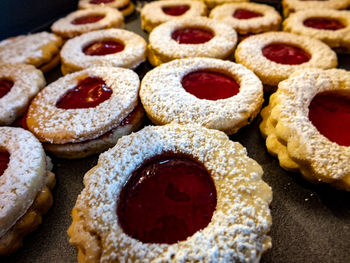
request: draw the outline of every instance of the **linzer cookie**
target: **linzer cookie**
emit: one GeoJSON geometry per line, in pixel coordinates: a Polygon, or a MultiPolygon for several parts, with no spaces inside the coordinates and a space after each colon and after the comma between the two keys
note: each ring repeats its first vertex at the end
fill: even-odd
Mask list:
{"type": "Polygon", "coordinates": [[[260,80],[256,77],[254,73],[242,66],[232,62],[215,59],[205,58],[192,58],[188,59],[175,60],[162,65],[148,72],[142,80],[140,94],[141,100],[149,118],[151,119],[153,123],[162,125],[173,122],[184,124],[191,124],[196,123],[209,128],[221,130],[228,134],[235,133],[243,126],[251,122],[260,110],[263,100],[263,89],[260,80]]]}
{"type": "Polygon", "coordinates": [[[161,64],[175,59],[193,57],[207,57],[225,59],[229,59],[233,57],[233,53],[237,42],[237,36],[236,31],[227,24],[203,17],[194,17],[169,21],[159,26],[152,31],[149,37],[148,54],[148,59],[153,66],[157,66],[161,64]]]}
{"type": "Polygon", "coordinates": [[[270,97],[270,103],[261,113],[263,120],[259,128],[266,139],[266,145],[270,153],[278,156],[280,164],[285,170],[300,171],[307,180],[315,183],[324,182],[329,183],[338,188],[350,191],[350,114],[350,73],[344,70],[334,69],[330,70],[310,69],[304,69],[293,74],[286,80],[280,83],[277,92],[270,97]]]}
{"type": "Polygon", "coordinates": [[[279,82],[289,77],[295,71],[302,68],[318,68],[327,69],[337,67],[337,57],[335,52],[331,50],[328,46],[319,40],[304,36],[283,32],[268,32],[258,35],[252,36],[244,40],[239,44],[235,53],[236,62],[242,64],[253,71],[261,80],[267,90],[275,89],[279,82]]]}
{"type": "Polygon", "coordinates": [[[59,63],[59,50],[62,44],[62,40],[60,37],[48,32],[43,32],[34,34],[24,35],[9,38],[0,42],[0,64],[5,63],[20,63],[31,64],[44,72],[49,71],[59,63]]]}
{"type": "Polygon", "coordinates": [[[225,4],[215,7],[210,13],[210,18],[226,23],[236,30],[240,39],[243,39],[251,35],[264,32],[271,31],[278,31],[281,21],[281,17],[277,11],[272,7],[267,5],[252,3],[228,3],[230,4],[225,4]]]}
{"type": "Polygon", "coordinates": [[[24,113],[31,100],[46,84],[45,79],[41,71],[35,68],[34,66],[25,64],[0,64],[0,125],[10,125],[19,117],[24,113]]]}
{"type": "Polygon", "coordinates": [[[290,15],[283,23],[283,30],[297,34],[309,36],[321,40],[337,52],[342,53],[350,53],[350,11],[344,11],[321,9],[311,9],[296,12],[290,15]]]}
{"type": "Polygon", "coordinates": [[[103,29],[114,28],[118,28],[123,27],[124,23],[124,18],[122,14],[117,9],[106,7],[96,7],[92,9],[79,10],[72,13],[65,17],[58,20],[51,26],[51,30],[58,35],[62,36],[64,38],[71,38],[82,34],[88,32],[103,29]]]}
{"type": "Polygon", "coordinates": [[[103,6],[105,6],[118,9],[125,16],[127,16],[133,13],[135,8],[134,4],[129,0],[79,0],[79,4],[78,5],[79,9],[93,9],[99,6],[105,7],[103,6]]]}
{"type": "Polygon", "coordinates": [[[97,165],[84,176],[85,187],[79,196],[72,212],[73,221],[68,231],[70,242],[78,248],[78,262],[85,262],[258,262],[262,254],[272,246],[269,234],[271,223],[269,207],[272,197],[271,189],[261,178],[263,170],[255,161],[247,157],[246,149],[238,143],[230,141],[224,133],[197,126],[185,126],[173,124],[157,127],[151,126],[120,139],[115,147],[100,155],[97,165]]]}
{"type": "Polygon", "coordinates": [[[143,30],[150,32],[157,26],[167,21],[182,18],[191,18],[197,16],[205,16],[207,12],[206,6],[203,2],[190,0],[165,0],[161,1],[157,1],[148,3],[142,8],[141,13],[141,26],[143,30]]]}
{"type": "Polygon", "coordinates": [[[133,131],[139,127],[143,120],[143,108],[138,104],[139,79],[136,73],[127,69],[106,67],[91,68],[65,76],[52,83],[41,91],[32,102],[28,110],[26,121],[29,130],[34,133],[48,151],[59,157],[68,158],[80,158],[104,151],[115,144],[118,138],[133,131]]]}
{"type": "Polygon", "coordinates": [[[135,68],[140,64],[146,60],[146,41],[140,36],[130,31],[119,29],[107,29],[90,32],[71,39],[66,42],[61,51],[61,70],[64,75],[90,67],[99,66],[119,67],[128,68],[135,68]]]}
{"type": "Polygon", "coordinates": [[[249,0],[200,0],[206,3],[205,4],[209,7],[207,8],[211,9],[219,5],[225,4],[228,3],[246,2],[249,2],[249,0]]]}
{"type": "Polygon", "coordinates": [[[20,128],[4,127],[0,127],[0,256],[9,254],[15,251],[21,246],[23,237],[36,229],[42,220],[42,215],[46,213],[52,204],[52,199],[51,190],[54,186],[55,182],[55,176],[51,171],[52,165],[49,158],[47,158],[40,142],[29,132],[20,128]]]}

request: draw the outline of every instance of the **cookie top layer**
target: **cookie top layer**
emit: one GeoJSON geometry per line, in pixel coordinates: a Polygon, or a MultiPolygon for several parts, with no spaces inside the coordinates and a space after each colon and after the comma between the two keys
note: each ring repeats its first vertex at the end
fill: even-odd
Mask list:
{"type": "Polygon", "coordinates": [[[282,0],[283,10],[284,15],[287,16],[292,12],[303,10],[323,9],[330,10],[334,9],[337,10],[346,9],[349,5],[350,7],[350,0],[338,0],[316,1],[294,0],[282,0]]]}
{"type": "MultiPolygon", "coordinates": [[[[157,260],[162,261],[178,261],[227,262],[231,261],[250,262],[258,261],[262,253],[268,249],[271,245],[268,234],[271,224],[271,218],[268,206],[272,198],[271,188],[261,180],[262,169],[255,161],[247,157],[246,149],[238,143],[230,141],[224,133],[197,126],[185,126],[173,124],[171,125],[147,127],[140,131],[124,137],[119,140],[116,146],[101,155],[97,165],[86,174],[84,178],[85,188],[79,196],[75,207],[78,211],[79,216],[84,219],[84,230],[90,232],[91,240],[96,238],[101,241],[99,246],[92,248],[87,240],[85,249],[90,251],[85,253],[101,261],[111,262],[119,260],[125,262],[131,259],[137,259],[152,262],[157,260]],[[211,221],[208,226],[184,240],[171,245],[165,244],[143,243],[126,235],[119,225],[116,210],[119,195],[122,188],[135,170],[145,161],[164,152],[184,153],[191,156],[203,164],[213,179],[217,192],[217,206],[211,221]]],[[[71,237],[75,239],[80,237],[71,237]]]]}
{"type": "Polygon", "coordinates": [[[10,155],[10,159],[7,168],[0,177],[0,237],[22,216],[31,205],[38,192],[45,186],[46,164],[46,157],[43,149],[39,141],[29,132],[20,128],[4,127],[0,127],[0,150],[6,150],[10,155]]]}
{"type": "Polygon", "coordinates": [[[249,0],[201,0],[205,2],[208,7],[209,8],[211,9],[218,5],[223,5],[221,4],[236,2],[234,3],[239,2],[249,2],[249,0]]]}
{"type": "Polygon", "coordinates": [[[92,8],[93,9],[99,6],[105,6],[118,9],[121,8],[122,8],[129,4],[130,0],[112,0],[108,1],[104,0],[79,0],[78,7],[80,9],[88,9],[92,8]]]}

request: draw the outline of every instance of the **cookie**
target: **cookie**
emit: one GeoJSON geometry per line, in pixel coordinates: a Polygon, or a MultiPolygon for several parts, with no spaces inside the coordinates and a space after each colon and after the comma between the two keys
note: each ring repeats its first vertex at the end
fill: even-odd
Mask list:
{"type": "Polygon", "coordinates": [[[269,234],[271,223],[269,207],[272,197],[271,188],[260,179],[263,171],[255,161],[247,157],[246,149],[238,143],[230,141],[224,133],[197,126],[187,126],[173,124],[162,126],[150,126],[119,140],[116,146],[101,155],[97,165],[84,176],[85,187],[79,196],[72,212],[73,222],[68,231],[70,242],[78,248],[78,262],[249,262],[257,262],[265,251],[272,246],[269,234]]]}
{"type": "Polygon", "coordinates": [[[246,2],[249,2],[249,0],[200,0],[202,1],[207,5],[209,9],[211,9],[219,5],[225,4],[228,3],[246,2]]]}
{"type": "Polygon", "coordinates": [[[149,118],[157,125],[161,125],[173,122],[184,124],[191,124],[195,123],[209,128],[221,130],[228,134],[232,134],[236,132],[245,125],[251,122],[260,110],[263,100],[263,90],[261,82],[254,73],[242,66],[232,62],[215,59],[205,58],[191,58],[187,59],[176,60],[162,65],[148,72],[143,79],[141,84],[140,95],[142,103],[149,118]]]}
{"type": "Polygon", "coordinates": [[[79,0],[79,1],[78,5],[79,9],[93,9],[99,6],[105,7],[103,6],[105,6],[117,9],[125,16],[127,16],[133,13],[135,8],[134,4],[129,0],[79,0]]]}
{"type": "Polygon", "coordinates": [[[46,156],[44,151],[40,143],[31,133],[20,128],[4,127],[0,127],[0,256],[9,254],[15,251],[21,246],[23,237],[37,228],[41,222],[42,215],[45,214],[52,204],[52,199],[51,190],[54,186],[55,182],[55,176],[51,171],[52,165],[50,161],[46,156]]]}

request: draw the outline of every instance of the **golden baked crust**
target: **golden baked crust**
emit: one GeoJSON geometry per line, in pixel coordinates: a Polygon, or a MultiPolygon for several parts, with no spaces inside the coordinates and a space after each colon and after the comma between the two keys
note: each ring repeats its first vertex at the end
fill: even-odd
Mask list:
{"type": "Polygon", "coordinates": [[[293,13],[283,22],[283,30],[289,32],[297,34],[309,36],[318,39],[322,41],[331,47],[338,51],[346,53],[350,52],[350,11],[343,11],[323,9],[310,9],[308,10],[304,10],[293,13]],[[325,30],[308,27],[304,25],[304,21],[310,18],[319,18],[334,19],[340,21],[345,27],[341,29],[335,30],[325,30]]]}
{"type": "Polygon", "coordinates": [[[133,2],[129,1],[129,3],[123,7],[118,9],[123,15],[125,17],[130,15],[134,12],[135,8],[135,4],[134,6],[133,2]]]}
{"type": "Polygon", "coordinates": [[[262,169],[255,161],[247,157],[246,150],[238,143],[230,141],[224,133],[197,126],[187,126],[172,124],[163,126],[149,126],[136,133],[121,138],[115,147],[100,155],[98,164],[87,173],[84,178],[85,187],[79,196],[72,214],[73,222],[68,231],[70,242],[78,248],[78,262],[216,262],[257,262],[260,258],[261,254],[271,247],[271,241],[268,235],[271,224],[271,218],[268,206],[272,198],[271,188],[261,180],[262,169]],[[143,243],[126,235],[119,225],[117,215],[115,211],[120,191],[131,175],[133,170],[146,160],[162,153],[169,151],[191,155],[204,165],[212,177],[217,190],[217,206],[211,221],[208,226],[184,240],[171,245],[165,244],[143,243]]]}
{"type": "Polygon", "coordinates": [[[234,49],[237,42],[237,35],[234,29],[224,23],[219,22],[205,17],[194,17],[192,18],[186,18],[169,21],[160,25],[152,31],[149,37],[149,44],[147,48],[149,62],[154,66],[157,66],[161,64],[175,59],[193,57],[207,57],[225,59],[230,59],[233,55],[234,49]],[[214,33],[214,37],[207,42],[200,44],[179,44],[177,41],[173,40],[171,36],[174,31],[182,28],[202,28],[210,31],[214,33]]]}
{"type": "Polygon", "coordinates": [[[56,34],[61,36],[64,38],[71,38],[82,34],[87,32],[104,29],[111,28],[118,28],[123,27],[124,23],[124,17],[121,12],[116,9],[108,7],[97,6],[92,9],[79,10],[71,13],[65,17],[58,20],[51,26],[51,30],[56,34]],[[102,16],[104,17],[100,20],[94,23],[76,24],[71,23],[76,19],[86,16],[102,16]]]}
{"type": "Polygon", "coordinates": [[[210,10],[211,9],[215,7],[215,6],[220,5],[227,3],[245,2],[249,2],[249,0],[202,0],[200,1],[204,1],[210,10]]]}
{"type": "Polygon", "coordinates": [[[207,10],[206,6],[203,2],[190,0],[163,0],[161,1],[156,1],[148,3],[142,8],[141,13],[141,28],[146,31],[150,32],[157,26],[163,23],[171,20],[175,20],[181,18],[189,18],[197,16],[204,16],[207,14],[207,10]],[[167,14],[163,12],[162,7],[180,6],[178,5],[187,5],[189,8],[185,13],[179,16],[172,16],[167,14]]]}
{"type": "Polygon", "coordinates": [[[95,8],[99,6],[105,6],[118,9],[124,7],[129,4],[130,0],[115,0],[111,2],[98,4],[91,3],[91,0],[79,0],[78,7],[80,9],[91,9],[95,8]]]}
{"type": "Polygon", "coordinates": [[[293,171],[300,171],[305,178],[312,182],[327,182],[340,189],[350,190],[350,147],[342,146],[330,141],[317,130],[310,121],[308,117],[308,106],[316,94],[327,91],[347,92],[349,95],[350,87],[350,73],[344,70],[336,69],[329,70],[311,69],[304,69],[293,74],[286,80],[280,83],[277,92],[270,97],[270,103],[261,113],[263,120],[260,126],[261,133],[266,137],[266,145],[270,153],[277,155],[282,168],[293,171]]]}
{"type": "Polygon", "coordinates": [[[335,52],[331,50],[328,46],[319,40],[304,36],[283,32],[268,32],[253,36],[252,36],[242,41],[238,46],[235,53],[236,62],[242,64],[254,72],[259,77],[263,84],[273,86],[277,86],[279,82],[287,78],[295,71],[302,68],[309,68],[313,67],[325,69],[334,68],[337,66],[337,57],[335,52]],[[263,55],[262,50],[265,46],[273,43],[292,45],[300,48],[306,51],[311,57],[309,61],[298,65],[290,65],[277,63],[268,59],[263,55]]]}

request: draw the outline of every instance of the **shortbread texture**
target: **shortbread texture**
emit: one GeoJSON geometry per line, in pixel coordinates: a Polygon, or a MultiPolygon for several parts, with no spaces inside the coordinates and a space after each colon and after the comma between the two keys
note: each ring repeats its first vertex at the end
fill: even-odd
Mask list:
{"type": "Polygon", "coordinates": [[[216,6],[221,5],[227,3],[245,2],[249,2],[249,0],[200,0],[206,3],[205,4],[209,7],[207,8],[211,9],[214,8],[216,6]]]}

